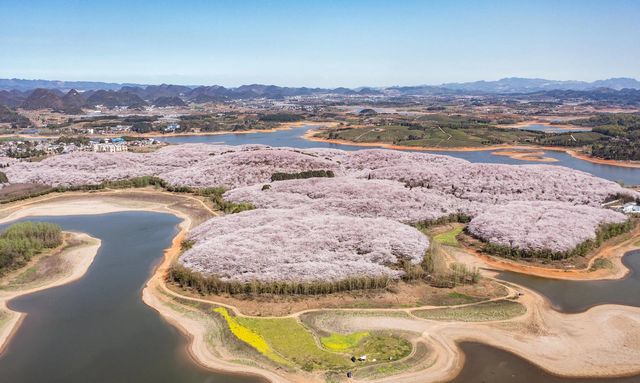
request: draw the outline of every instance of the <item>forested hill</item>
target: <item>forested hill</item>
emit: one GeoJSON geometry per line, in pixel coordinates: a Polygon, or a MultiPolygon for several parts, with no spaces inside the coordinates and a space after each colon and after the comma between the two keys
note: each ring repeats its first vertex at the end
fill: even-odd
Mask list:
{"type": "Polygon", "coordinates": [[[618,160],[631,160],[640,161],[640,114],[629,114],[618,113],[614,114],[603,114],[586,119],[577,120],[571,121],[572,124],[582,126],[591,127],[593,132],[604,135],[603,138],[593,143],[592,148],[592,155],[600,158],[618,160]]]}

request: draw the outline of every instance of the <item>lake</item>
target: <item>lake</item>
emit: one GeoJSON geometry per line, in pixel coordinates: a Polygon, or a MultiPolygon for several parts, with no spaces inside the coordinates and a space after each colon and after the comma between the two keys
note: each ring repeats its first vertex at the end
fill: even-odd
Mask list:
{"type": "Polygon", "coordinates": [[[548,373],[529,362],[509,352],[492,347],[484,344],[472,342],[464,342],[460,346],[466,357],[463,369],[457,377],[449,383],[636,383],[640,382],[640,377],[612,378],[561,378],[548,373]]]}
{"type": "Polygon", "coordinates": [[[219,373],[199,368],[187,354],[187,340],[177,329],[165,322],[155,310],[143,303],[141,292],[153,269],[162,259],[164,249],[170,246],[172,239],[177,233],[178,218],[168,214],[147,212],[122,212],[102,215],[28,218],[34,220],[58,223],[64,230],[84,232],[102,240],[102,245],[93,263],[84,277],[72,283],[14,299],[9,304],[10,308],[28,314],[4,353],[0,357],[0,382],[23,383],[61,382],[96,383],[134,382],[141,383],[259,383],[261,379],[219,373]]]}
{"type": "Polygon", "coordinates": [[[549,133],[561,133],[580,132],[591,131],[591,129],[589,128],[575,127],[569,128],[561,126],[542,124],[532,124],[528,125],[514,127],[514,129],[529,131],[549,133]]]}
{"type": "Polygon", "coordinates": [[[569,313],[582,312],[594,306],[604,304],[616,304],[640,307],[640,250],[627,253],[621,261],[630,269],[630,273],[624,279],[612,280],[578,281],[542,278],[513,272],[502,272],[498,274],[497,278],[532,289],[547,297],[551,304],[556,310],[569,313]]]}

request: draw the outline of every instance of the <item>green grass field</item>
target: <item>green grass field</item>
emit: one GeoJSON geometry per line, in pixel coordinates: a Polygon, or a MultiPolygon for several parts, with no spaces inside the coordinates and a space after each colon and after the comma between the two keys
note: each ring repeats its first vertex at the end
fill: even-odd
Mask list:
{"type": "Polygon", "coordinates": [[[452,292],[445,295],[436,296],[425,304],[436,306],[451,306],[467,304],[473,303],[477,303],[488,299],[489,298],[476,297],[461,293],[456,292],[452,292]]]}
{"type": "Polygon", "coordinates": [[[458,241],[456,237],[464,230],[464,226],[460,226],[455,228],[451,230],[437,235],[433,237],[433,240],[441,244],[451,246],[457,246],[459,245],[458,241]]]}
{"type": "Polygon", "coordinates": [[[239,323],[262,337],[273,350],[296,365],[307,371],[337,369],[349,366],[351,362],[347,356],[330,352],[320,348],[314,336],[294,318],[265,319],[240,317],[236,318],[239,323]]]}
{"type": "Polygon", "coordinates": [[[506,300],[500,300],[491,302],[481,303],[476,305],[453,308],[446,308],[414,311],[413,314],[417,316],[425,319],[447,321],[477,322],[487,321],[505,320],[517,317],[525,313],[527,308],[517,302],[506,300]]]}
{"type": "Polygon", "coordinates": [[[233,335],[243,342],[249,345],[257,351],[269,359],[279,364],[286,365],[291,365],[287,360],[277,353],[261,334],[258,333],[255,329],[245,325],[239,318],[231,316],[226,309],[222,307],[219,307],[212,310],[221,315],[227,323],[229,329],[233,335]]]}
{"type": "Polygon", "coordinates": [[[285,365],[295,365],[306,371],[321,370],[341,370],[354,367],[351,356],[367,355],[368,359],[367,364],[392,360],[398,360],[411,353],[412,345],[405,339],[388,333],[376,333],[358,332],[350,334],[340,334],[334,333],[319,339],[308,329],[294,318],[269,318],[233,317],[223,308],[217,308],[213,310],[223,316],[233,334],[240,340],[249,345],[274,362],[285,365]]]}
{"type": "Polygon", "coordinates": [[[320,339],[322,345],[327,349],[334,352],[344,352],[353,349],[358,346],[361,341],[369,336],[369,332],[358,332],[346,335],[335,333],[328,336],[320,339]]]}

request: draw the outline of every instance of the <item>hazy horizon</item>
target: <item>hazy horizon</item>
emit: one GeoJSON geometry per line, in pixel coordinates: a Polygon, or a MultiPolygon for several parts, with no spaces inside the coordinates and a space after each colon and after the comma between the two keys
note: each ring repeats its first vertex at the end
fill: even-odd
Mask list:
{"type": "Polygon", "coordinates": [[[399,1],[298,2],[290,1],[270,1],[220,2],[188,1],[179,3],[142,1],[132,4],[121,1],[105,3],[90,1],[37,1],[28,3],[8,0],[3,2],[4,31],[0,38],[0,49],[4,55],[0,78],[12,78],[152,84],[215,84],[230,87],[254,83],[301,87],[378,87],[413,85],[426,85],[517,77],[588,81],[619,77],[640,78],[640,22],[640,3],[632,1],[543,1],[532,3],[489,1],[399,1]]]}
{"type": "MultiPolygon", "coordinates": [[[[35,81],[66,82],[90,82],[110,84],[147,86],[174,85],[191,87],[208,86],[223,86],[222,84],[211,83],[195,84],[161,82],[163,83],[149,83],[127,82],[95,80],[81,80],[55,79],[33,78],[0,77],[0,80],[35,81]]],[[[375,89],[380,88],[386,88],[412,86],[430,86],[437,87],[457,83],[490,82],[492,82],[516,77],[502,77],[495,79],[480,79],[468,81],[453,82],[434,84],[420,83],[422,84],[400,84],[380,86],[376,85],[365,85],[349,87],[344,87],[350,89],[371,88],[375,89]]],[[[325,88],[329,89],[343,87],[343,86],[328,87],[304,85],[285,85],[269,83],[242,83],[238,85],[226,86],[228,88],[234,88],[245,85],[258,85],[299,88],[303,87],[312,88],[325,88]]],[[[628,78],[633,80],[640,81],[636,78],[624,76],[613,77],[598,79],[591,81],[587,80],[565,79],[522,78],[522,79],[533,80],[565,81],[588,82],[603,80],[607,80],[619,78],[628,78]]]]}

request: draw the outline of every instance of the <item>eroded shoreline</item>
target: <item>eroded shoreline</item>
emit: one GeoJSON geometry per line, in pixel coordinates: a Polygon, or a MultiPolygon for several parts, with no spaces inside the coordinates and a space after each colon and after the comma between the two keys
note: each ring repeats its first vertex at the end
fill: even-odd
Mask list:
{"type": "MultiPolygon", "coordinates": [[[[530,361],[545,371],[562,376],[625,376],[640,373],[640,355],[636,357],[639,345],[623,350],[626,339],[619,338],[621,333],[640,325],[640,309],[635,307],[608,305],[594,307],[581,314],[570,315],[555,312],[543,297],[532,291],[518,288],[526,294],[521,300],[528,310],[525,317],[492,323],[437,322],[412,317],[401,319],[384,316],[361,316],[363,309],[319,309],[315,311],[329,315],[346,311],[349,315],[339,315],[341,328],[357,329],[394,328],[410,329],[420,336],[420,341],[432,347],[437,356],[435,364],[427,370],[434,381],[454,378],[462,367],[463,358],[456,342],[478,341],[513,353],[530,361]],[[571,350],[591,350],[572,355],[572,363],[558,362],[567,358],[571,350]],[[604,341],[608,349],[625,351],[623,359],[617,352],[598,351],[604,341]],[[599,363],[589,365],[588,353],[601,359],[599,363]]],[[[101,214],[118,211],[159,211],[172,214],[181,219],[180,230],[142,292],[144,302],[159,312],[164,319],[181,330],[190,340],[189,353],[198,364],[211,369],[220,371],[262,376],[273,382],[296,382],[309,381],[309,377],[229,362],[212,352],[206,338],[207,324],[200,319],[171,308],[172,297],[190,300],[194,298],[177,294],[166,287],[164,276],[169,265],[180,254],[180,242],[188,230],[207,216],[212,216],[216,213],[202,201],[194,197],[150,190],[123,190],[92,193],[73,193],[57,194],[11,204],[0,211],[5,216],[2,221],[36,215],[62,215],[101,214]],[[187,200],[193,209],[186,209],[175,200],[187,200]],[[139,200],[132,199],[133,194],[139,196],[139,200]]],[[[391,376],[385,380],[404,382],[424,381],[424,370],[391,376]]],[[[408,311],[406,309],[370,309],[374,312],[408,311]]],[[[620,259],[624,253],[622,246],[610,257],[620,259]]],[[[581,279],[593,279],[584,274],[581,279]]],[[[219,306],[216,302],[201,300],[219,306]]],[[[617,274],[611,278],[619,278],[623,276],[617,274]]]]}

